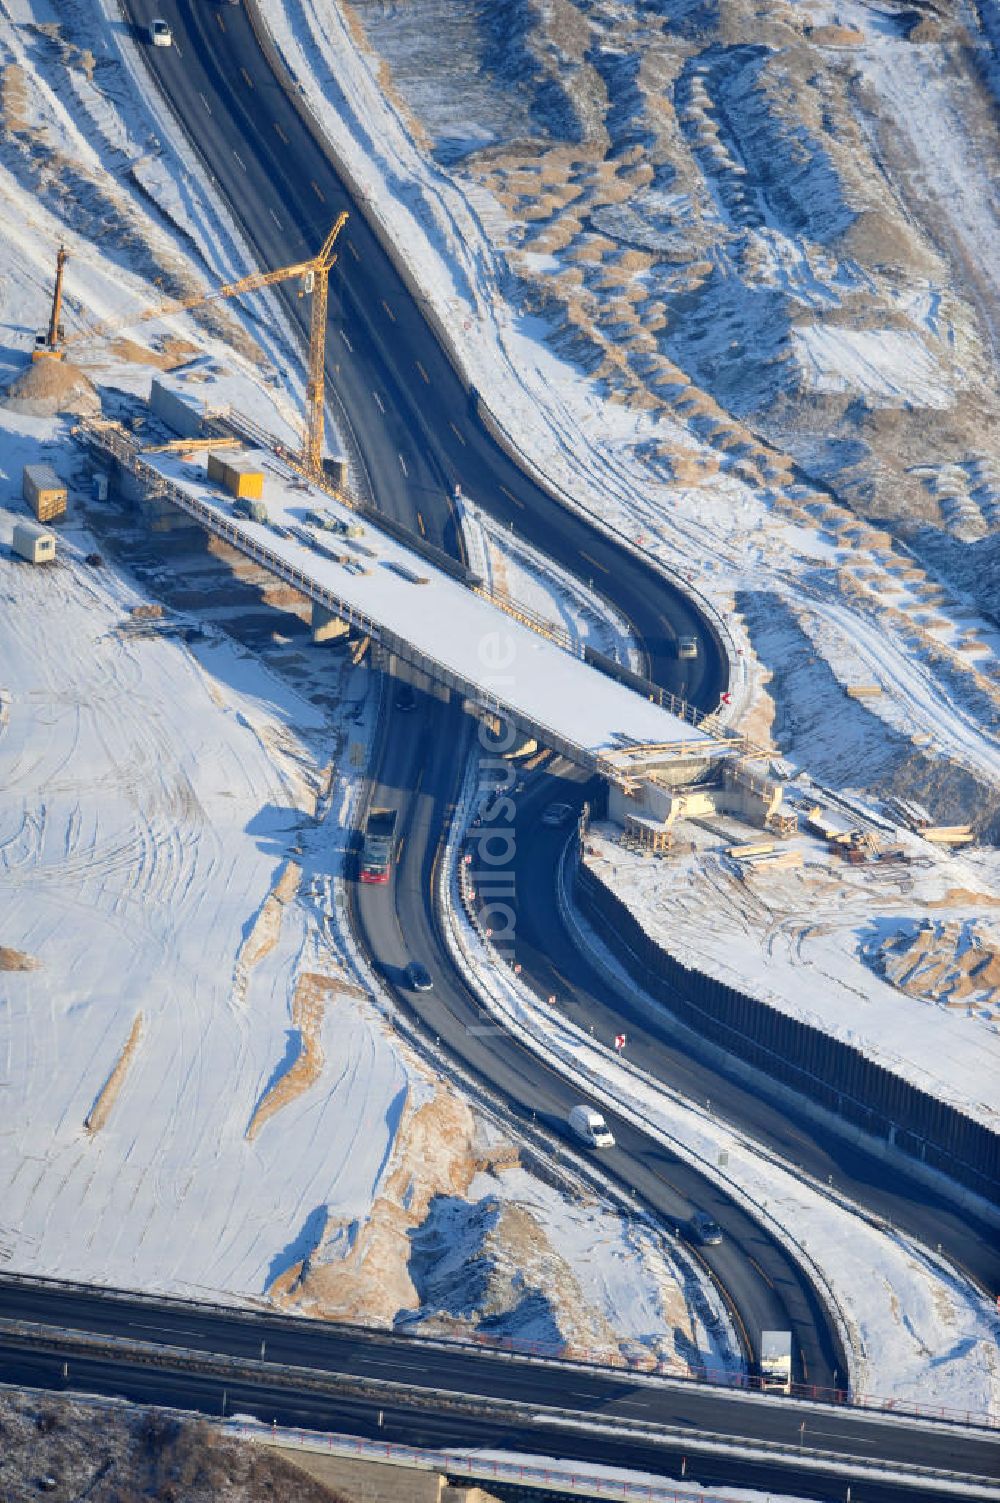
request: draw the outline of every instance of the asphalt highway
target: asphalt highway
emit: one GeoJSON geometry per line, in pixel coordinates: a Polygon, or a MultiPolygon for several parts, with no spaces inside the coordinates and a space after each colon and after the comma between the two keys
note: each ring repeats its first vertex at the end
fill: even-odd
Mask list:
{"type": "MultiPolygon", "coordinates": [[[[691,604],[635,558],[533,485],[488,437],[414,302],[264,62],[242,8],[175,0],[127,0],[126,10],[140,33],[155,13],[173,25],[178,46],[147,51],[149,67],[189,130],[264,266],[279,266],[313,253],[342,206],[352,210],[331,295],[337,311],[328,342],[328,377],[346,408],[379,505],[445,547],[456,547],[449,497],[455,483],[568,570],[593,580],[628,616],[647,651],[651,674],[659,683],[710,709],[726,683],[720,647],[691,604]],[[694,664],[676,659],[676,638],[686,631],[700,636],[701,652],[694,664]]],[[[477,1004],[444,955],[427,887],[455,782],[457,723],[439,706],[424,709],[405,730],[398,715],[379,774],[381,791],[398,793],[406,842],[393,889],[358,889],[356,913],[374,954],[387,973],[414,957],[424,960],[436,979],[426,1023],[470,1066],[511,1098],[512,1109],[561,1123],[573,1098],[564,1083],[506,1039],[481,1033],[477,1004]]],[[[727,1290],[751,1351],[761,1326],[787,1326],[795,1331],[799,1379],[832,1386],[843,1372],[843,1360],[813,1291],[780,1246],[736,1208],[710,1206],[726,1224],[727,1242],[703,1255],[727,1290]]],[[[706,1187],[667,1155],[617,1123],[620,1147],[608,1160],[608,1169],[671,1222],[705,1200],[706,1187]]],[[[304,308],[286,288],[287,311],[301,324],[304,308]]]]}
{"type": "MultiPolygon", "coordinates": [[[[611,983],[565,926],[553,876],[570,835],[568,829],[548,829],[539,818],[547,805],[558,801],[579,810],[592,784],[562,764],[562,775],[540,774],[517,796],[514,830],[517,854],[516,882],[511,899],[516,915],[514,952],[524,977],[540,997],[554,996],[562,1013],[609,1046],[618,1031],[626,1031],[628,1056],[636,1065],[698,1104],[710,1103],[721,1123],[730,1123],[792,1165],[799,1165],[821,1184],[829,1183],[872,1213],[944,1254],[988,1290],[1000,1290],[1000,1244],[995,1227],[948,1193],[946,1184],[935,1186],[915,1176],[902,1154],[889,1164],[873,1150],[816,1124],[797,1097],[758,1076],[749,1082],[660,1007],[641,1001],[632,985],[611,983]]],[[[722,1205],[715,1192],[707,1192],[706,1209],[722,1220],[722,1205]]]]}
{"type": "MultiPolygon", "coordinates": [[[[399,856],[389,884],[351,887],[356,925],[379,970],[447,1051],[492,1087],[525,1125],[535,1121],[569,1140],[566,1122],[571,1107],[582,1099],[574,1085],[512,1036],[490,1024],[472,987],[455,968],[439,929],[433,882],[440,849],[440,831],[455,798],[466,760],[458,750],[473,747],[472,727],[459,708],[427,698],[420,711],[396,718],[387,737],[373,802],[399,808],[399,856]],[[426,965],[435,983],[432,992],[407,991],[404,970],[414,957],[426,965]]],[[[789,1329],[795,1334],[795,1379],[832,1389],[844,1381],[845,1363],[823,1308],[797,1264],[778,1241],[734,1203],[724,1200],[691,1168],[625,1122],[609,1117],[617,1147],[600,1155],[601,1167],[654,1211],[669,1230],[686,1222],[693,1207],[710,1204],[727,1234],[723,1245],[689,1252],[704,1263],[728,1295],[744,1350],[757,1354],[761,1329],[789,1329]]]]}
{"type": "MultiPolygon", "coordinates": [[[[488,1445],[675,1473],[682,1453],[688,1455],[688,1478],[778,1488],[811,1496],[831,1497],[830,1480],[854,1460],[916,1465],[990,1479],[997,1476],[997,1438],[957,1426],[935,1426],[837,1408],[787,1403],[579,1367],[540,1367],[521,1358],[286,1317],[67,1287],[59,1290],[59,1320],[68,1330],[201,1352],[208,1359],[227,1354],[260,1369],[213,1377],[173,1361],[151,1367],[125,1355],[116,1360],[60,1350],[56,1337],[25,1348],[16,1338],[0,1332],[0,1377],[4,1382],[105,1393],[215,1413],[249,1413],[287,1425],[348,1431],[416,1445],[488,1445]],[[407,1403],[407,1395],[326,1396],[275,1381],[274,1365],[291,1365],[316,1373],[400,1385],[425,1392],[419,1403],[407,1403]],[[485,1396],[514,1402],[536,1411],[530,1423],[453,1414],[430,1398],[430,1389],[471,1402],[485,1396]],[[738,1450],[757,1441],[787,1446],[790,1455],[781,1465],[751,1462],[738,1450]],[[666,1445],[625,1434],[624,1425],[672,1426],[681,1436],[666,1445]],[[799,1448],[833,1455],[818,1475],[795,1465],[799,1448]],[[720,1439],[738,1448],[733,1457],[711,1457],[699,1449],[698,1436],[720,1439]],[[573,1412],[574,1426],[555,1430],[539,1418],[550,1407],[573,1412]],[[599,1437],[588,1427],[607,1426],[599,1437]]],[[[0,1317],[48,1320],[52,1289],[0,1279],[0,1317]]],[[[854,1498],[903,1497],[905,1492],[867,1481],[854,1489],[854,1498]]]]}
{"type": "MultiPolygon", "coordinates": [[[[264,268],[279,267],[316,253],[335,216],[344,208],[352,215],[339,241],[339,262],[331,277],[332,322],[328,338],[327,380],[346,408],[380,508],[450,551],[457,549],[450,498],[456,485],[552,559],[616,600],[644,645],[655,681],[702,708],[714,709],[726,684],[726,666],[720,645],[693,604],[648,566],[532,483],[488,435],[413,298],[267,66],[243,8],[196,0],[123,0],[156,83],[185,124],[264,268]],[[146,47],[148,23],[158,15],[174,29],[174,48],[146,47]],[[697,661],[677,659],[677,636],[696,633],[703,643],[697,661]]],[[[280,292],[293,319],[303,327],[307,308],[291,286],[280,292]]]]}
{"type": "MultiPolygon", "coordinates": [[[[657,683],[713,707],[726,680],[721,648],[687,600],[643,564],[534,486],[488,437],[410,295],[267,68],[242,8],[131,0],[128,9],[140,38],[154,13],[174,28],[176,46],[146,51],[156,79],[189,129],[266,265],[281,265],[310,253],[343,206],[353,214],[341,238],[341,274],[333,290],[344,320],[328,340],[328,375],[343,399],[381,506],[445,546],[453,546],[448,496],[455,483],[572,572],[593,577],[633,622],[657,683]],[[676,637],[686,631],[698,634],[702,648],[695,662],[676,658],[676,637]]],[[[479,1008],[440,946],[423,881],[408,887],[408,875],[399,889],[403,900],[392,923],[370,894],[359,897],[359,914],[372,955],[384,966],[419,956],[438,978],[433,1007],[450,993],[466,1058],[473,1039],[477,1067],[498,1089],[514,1091],[525,1109],[562,1121],[574,1099],[564,1084],[526,1053],[509,1044],[517,1068],[501,1073],[499,1041],[485,1051],[467,1027],[479,1008]]],[[[835,1388],[846,1367],[821,1307],[787,1254],[777,1279],[756,1272],[758,1260],[739,1257],[736,1237],[713,1256],[717,1275],[733,1298],[748,1354],[757,1351],[759,1329],[792,1323],[800,1356],[798,1377],[835,1388]]],[[[428,739],[439,760],[417,750],[399,775],[383,766],[379,777],[402,797],[417,789],[408,825],[407,874],[434,858],[456,771],[453,725],[443,736],[432,727],[428,739]]],[[[624,1128],[613,1170],[651,1204],[676,1218],[687,1203],[649,1171],[654,1150],[624,1128]]],[[[297,299],[289,295],[294,317],[302,317],[297,299]]],[[[745,1228],[756,1247],[760,1230],[745,1228]]]]}

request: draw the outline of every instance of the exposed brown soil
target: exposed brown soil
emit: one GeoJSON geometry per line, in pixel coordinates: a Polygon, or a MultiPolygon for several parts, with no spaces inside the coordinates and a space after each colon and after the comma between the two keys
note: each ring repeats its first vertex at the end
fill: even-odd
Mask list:
{"type": "Polygon", "coordinates": [[[30,416],[43,417],[66,413],[77,416],[97,416],[101,410],[100,398],[94,385],[82,370],[67,360],[46,358],[31,363],[7,385],[2,398],[3,405],[16,413],[30,416]]]}
{"type": "Polygon", "coordinates": [[[205,1422],[120,1403],[88,1403],[55,1395],[40,1395],[9,1389],[0,1392],[0,1503],[20,1503],[43,1497],[54,1503],[197,1503],[358,1503],[363,1494],[347,1494],[298,1469],[271,1448],[231,1440],[205,1422]]]}
{"type": "Polygon", "coordinates": [[[29,971],[39,968],[41,962],[36,958],[22,951],[9,947],[0,945],[0,971],[29,971]]]}

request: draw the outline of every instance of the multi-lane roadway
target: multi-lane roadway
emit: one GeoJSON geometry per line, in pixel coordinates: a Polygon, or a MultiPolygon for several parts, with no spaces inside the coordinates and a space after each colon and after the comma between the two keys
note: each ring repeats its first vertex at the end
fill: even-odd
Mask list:
{"type": "MultiPolygon", "coordinates": [[[[564,568],[595,581],[632,622],[657,682],[710,709],[726,683],[719,641],[688,601],[641,561],[534,485],[489,438],[414,300],[263,58],[243,8],[180,0],[127,0],[125,11],[141,43],[154,13],[172,24],[177,45],[146,53],[155,80],[187,130],[262,265],[279,266],[313,253],[336,214],[345,206],[353,215],[344,234],[334,300],[339,312],[328,343],[328,376],[344,406],[380,507],[447,548],[456,545],[449,497],[456,483],[564,568]],[[676,657],[675,640],[686,631],[698,634],[702,648],[695,663],[676,657]]],[[[520,1113],[559,1123],[573,1097],[563,1081],[505,1036],[483,1033],[476,1000],[446,955],[430,890],[430,878],[456,782],[462,723],[454,710],[428,699],[411,717],[393,716],[376,780],[378,797],[396,797],[405,841],[392,888],[357,893],[356,915],[376,961],[396,983],[405,960],[424,959],[435,978],[434,992],[418,1000],[425,1025],[520,1113]]],[[[831,1387],[843,1380],[844,1362],[830,1320],[793,1258],[738,1208],[720,1200],[691,1170],[619,1123],[619,1146],[607,1168],[673,1224],[706,1198],[729,1234],[722,1248],[703,1253],[731,1298],[734,1315],[752,1351],[761,1326],[789,1326],[796,1334],[797,1378],[831,1387]]],[[[834,1143],[816,1145],[812,1129],[790,1120],[637,1015],[629,1032],[651,1050],[647,1066],[694,1094],[711,1096],[722,1111],[787,1151],[791,1136],[799,1139],[798,1159],[816,1158],[879,1208],[886,1176],[878,1163],[834,1143]]],[[[528,973],[604,1030],[621,1005],[557,926],[545,869],[549,847],[535,838],[526,827],[518,869],[546,890],[532,923],[525,918],[518,936],[528,973]],[[566,986],[547,986],[553,967],[566,986]]],[[[896,1175],[893,1195],[901,1213],[913,1212],[912,1188],[896,1175]]],[[[957,1240],[958,1227],[947,1211],[936,1224],[949,1244],[957,1240]]],[[[287,312],[301,323],[303,307],[288,293],[287,312]]]]}
{"type": "Polygon", "coordinates": [[[686,1458],[686,1475],[694,1481],[735,1483],[820,1498],[853,1496],[874,1503],[911,1497],[998,1496],[996,1437],[960,1424],[936,1426],[833,1407],[788,1403],[573,1364],[544,1364],[466,1347],[261,1313],[127,1295],[110,1296],[72,1286],[54,1288],[0,1278],[0,1364],[7,1380],[47,1387],[67,1387],[220,1414],[248,1413],[283,1425],[339,1430],[417,1446],[486,1446],[670,1473],[686,1458]],[[5,1322],[47,1321],[57,1292],[64,1332],[41,1340],[20,1338],[5,1322]],[[956,1477],[951,1490],[931,1475],[917,1492],[918,1476],[899,1480],[909,1467],[956,1477]],[[873,1462],[885,1470],[883,1479],[869,1472],[873,1462]]]}

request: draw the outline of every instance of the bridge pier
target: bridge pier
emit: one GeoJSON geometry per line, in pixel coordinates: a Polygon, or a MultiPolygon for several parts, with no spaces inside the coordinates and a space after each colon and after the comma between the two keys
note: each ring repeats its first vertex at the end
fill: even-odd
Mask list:
{"type": "Polygon", "coordinates": [[[313,601],[311,615],[311,638],[314,644],[335,640],[341,640],[350,632],[349,623],[316,601],[313,601]]]}

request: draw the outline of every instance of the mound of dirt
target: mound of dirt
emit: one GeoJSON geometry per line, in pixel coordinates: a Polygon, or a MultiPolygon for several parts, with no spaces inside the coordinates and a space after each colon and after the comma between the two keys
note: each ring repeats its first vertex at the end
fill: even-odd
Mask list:
{"type": "Polygon", "coordinates": [[[40,963],[36,958],[24,952],[0,944],[0,972],[7,971],[27,971],[37,969],[40,963]]]}
{"type": "Polygon", "coordinates": [[[47,358],[33,362],[6,387],[2,400],[3,405],[15,413],[35,417],[45,417],[63,413],[84,417],[100,415],[101,403],[97,390],[82,370],[65,360],[47,358]]]}

